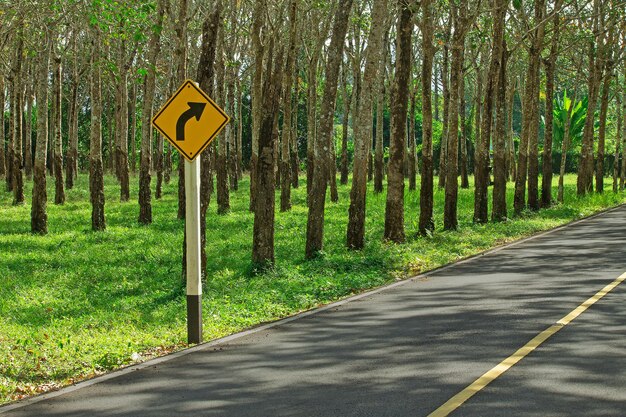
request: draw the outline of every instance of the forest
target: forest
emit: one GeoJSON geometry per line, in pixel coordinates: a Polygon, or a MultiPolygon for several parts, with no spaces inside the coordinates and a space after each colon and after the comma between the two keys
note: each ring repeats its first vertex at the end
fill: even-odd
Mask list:
{"type": "MultiPolygon", "coordinates": [[[[201,214],[203,269],[208,293],[229,276],[252,293],[264,286],[262,310],[271,296],[281,299],[270,310],[206,330],[212,337],[293,312],[455,260],[487,248],[623,202],[626,173],[626,1],[620,0],[33,0],[0,2],[0,176],[6,184],[0,190],[0,280],[0,316],[20,315],[9,306],[20,286],[18,276],[39,274],[23,265],[41,258],[67,280],[73,269],[90,292],[105,263],[116,263],[115,268],[135,261],[123,255],[132,237],[167,250],[134,254],[156,264],[157,277],[176,275],[153,303],[167,303],[180,293],[185,212],[184,159],[151,124],[152,117],[187,78],[195,81],[232,118],[229,124],[201,155],[201,214]],[[75,252],[95,256],[112,244],[111,258],[83,267],[75,252]],[[250,281],[252,276],[288,276],[299,273],[299,284],[250,281]],[[347,275],[363,267],[364,281],[352,282],[347,275]],[[309,285],[300,275],[310,272],[317,282],[309,285]],[[341,270],[340,284],[326,279],[341,270]],[[87,247],[68,250],[73,240],[87,247]],[[423,246],[429,254],[414,255],[423,246]],[[549,221],[538,224],[542,212],[549,221]]],[[[167,344],[154,335],[127,346],[120,335],[120,360],[100,351],[91,363],[44,371],[31,364],[33,386],[128,363],[131,352],[180,343],[178,336],[166,336],[167,344]]],[[[11,381],[3,395],[36,390],[20,385],[25,376],[7,372],[11,381]]],[[[106,272],[107,279],[123,276],[123,289],[135,272],[106,272]]],[[[72,314],[41,311],[55,323],[72,314]]],[[[40,353],[48,341],[35,329],[40,353]]],[[[17,324],[0,335],[19,333],[17,324]]],[[[14,367],[0,358],[0,370],[14,367]]]]}

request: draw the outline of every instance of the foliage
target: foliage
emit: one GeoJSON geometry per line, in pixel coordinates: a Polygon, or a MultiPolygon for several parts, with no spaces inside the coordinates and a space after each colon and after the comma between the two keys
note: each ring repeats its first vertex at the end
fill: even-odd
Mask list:
{"type": "Polygon", "coordinates": [[[561,144],[563,140],[565,130],[565,126],[567,122],[568,112],[572,107],[570,122],[570,149],[579,148],[581,143],[588,105],[588,98],[586,97],[581,100],[574,102],[567,94],[567,90],[565,90],[562,96],[556,95],[554,102],[553,118],[554,140],[556,144],[561,144]]]}

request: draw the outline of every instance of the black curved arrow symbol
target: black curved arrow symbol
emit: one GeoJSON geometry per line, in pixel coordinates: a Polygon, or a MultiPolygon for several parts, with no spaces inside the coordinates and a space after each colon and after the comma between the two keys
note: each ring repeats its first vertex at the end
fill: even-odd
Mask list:
{"type": "Polygon", "coordinates": [[[194,116],[198,122],[203,113],[206,103],[199,102],[188,102],[189,109],[182,113],[177,122],[176,127],[176,141],[185,141],[185,126],[187,122],[194,116]]]}

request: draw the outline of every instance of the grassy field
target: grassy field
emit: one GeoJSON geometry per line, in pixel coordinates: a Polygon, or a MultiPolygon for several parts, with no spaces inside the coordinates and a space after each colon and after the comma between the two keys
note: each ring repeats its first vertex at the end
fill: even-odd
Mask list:
{"type": "MultiPolygon", "coordinates": [[[[0,404],[44,391],[157,355],[185,347],[186,338],[184,285],[181,274],[182,221],[177,220],[176,180],[164,187],[164,198],[153,202],[154,223],[147,227],[138,225],[137,178],[132,178],[131,202],[119,204],[119,189],[112,176],[105,179],[107,231],[95,233],[90,230],[90,209],[87,176],[82,174],[75,189],[68,191],[65,206],[48,205],[49,235],[39,236],[30,234],[30,204],[13,208],[11,195],[0,186],[0,404]]],[[[406,192],[406,225],[408,241],[404,246],[383,243],[385,195],[375,195],[368,190],[366,249],[357,253],[344,248],[350,187],[339,186],[340,203],[327,205],[324,255],[313,261],[304,261],[306,217],[304,184],[293,194],[294,210],[276,215],[276,269],[261,275],[251,274],[251,255],[253,216],[248,210],[248,180],[243,181],[239,191],[231,193],[231,213],[219,217],[213,200],[207,220],[208,277],[204,290],[204,339],[214,339],[263,322],[276,319],[446,264],[503,243],[554,227],[600,210],[626,202],[626,197],[608,192],[579,199],[575,195],[575,176],[566,178],[566,204],[497,224],[472,225],[473,190],[459,190],[459,232],[442,232],[443,191],[437,190],[435,196],[437,232],[431,237],[416,237],[420,192],[406,192]]],[[[49,180],[48,197],[53,202],[53,180],[49,180]]],[[[25,193],[30,201],[32,183],[27,182],[25,193]]],[[[512,208],[512,187],[509,183],[508,201],[512,208]]],[[[607,178],[607,190],[612,189],[607,178]]]]}

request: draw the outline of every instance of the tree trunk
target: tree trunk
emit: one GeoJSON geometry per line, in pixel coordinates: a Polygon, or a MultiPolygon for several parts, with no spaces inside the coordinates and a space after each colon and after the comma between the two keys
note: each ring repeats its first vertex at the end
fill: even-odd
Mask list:
{"type": "MultiPolygon", "coordinates": [[[[622,112],[621,103],[622,101],[618,90],[617,97],[617,127],[615,141],[616,142],[615,147],[614,159],[613,174],[613,192],[617,193],[619,189],[620,157],[620,151],[622,144],[622,112]]],[[[619,75],[615,77],[619,82],[619,75]]],[[[622,160],[622,166],[626,161],[622,160]]]]}
{"type": "MultiPolygon", "coordinates": [[[[47,152],[48,130],[47,106],[48,100],[48,82],[50,51],[50,45],[50,40],[43,50],[38,53],[36,84],[37,122],[37,133],[35,153],[33,188],[31,212],[31,233],[47,234],[48,230],[47,219],[47,199],[46,176],[46,162],[47,152]]],[[[0,84],[0,100],[3,92],[0,84]]],[[[3,122],[0,130],[4,130],[4,124],[3,122]]],[[[0,83],[2,78],[0,75],[0,83]]]]}
{"type": "Polygon", "coordinates": [[[29,83],[26,88],[25,98],[26,102],[26,116],[24,122],[25,137],[24,152],[24,168],[27,179],[32,179],[33,171],[32,136],[32,119],[33,91],[33,87],[31,83],[29,83]]]}
{"type": "Polygon", "coordinates": [[[4,116],[5,100],[5,91],[4,76],[0,73],[0,109],[4,109],[0,113],[0,178],[7,175],[6,165],[5,142],[5,120],[4,116]]]}
{"type": "MultiPolygon", "coordinates": [[[[622,193],[625,189],[626,175],[626,88],[623,83],[622,115],[622,161],[620,177],[620,184],[619,188],[622,193]]],[[[626,83],[626,66],[624,69],[624,83],[626,83]]]]}
{"type": "Polygon", "coordinates": [[[295,110],[293,113],[291,130],[292,128],[291,141],[291,161],[290,163],[292,172],[291,175],[291,179],[293,188],[299,188],[299,164],[298,135],[298,125],[299,103],[299,87],[296,91],[295,102],[295,110]]]}
{"type": "Polygon", "coordinates": [[[20,205],[24,203],[24,194],[22,168],[22,119],[23,115],[22,90],[22,75],[23,45],[23,25],[22,23],[17,35],[18,39],[18,44],[16,50],[16,60],[14,69],[13,80],[14,99],[13,104],[13,146],[12,153],[13,157],[12,170],[13,178],[12,182],[14,195],[13,205],[20,205]]]}
{"type": "Polygon", "coordinates": [[[351,103],[353,95],[353,90],[349,95],[348,91],[347,70],[348,64],[346,60],[343,65],[343,87],[342,91],[343,95],[342,135],[341,164],[341,168],[340,170],[341,174],[340,183],[345,186],[348,182],[349,169],[348,152],[348,140],[349,118],[351,103]]]}
{"type": "Polygon", "coordinates": [[[268,57],[266,71],[263,77],[264,81],[261,94],[262,100],[260,127],[258,141],[259,151],[258,164],[254,173],[255,177],[257,195],[255,199],[253,235],[252,261],[257,267],[262,269],[273,266],[275,261],[274,244],[275,193],[274,152],[274,143],[277,139],[274,128],[280,104],[282,77],[282,53],[277,57],[275,63],[271,52],[274,48],[274,39],[271,39],[268,50],[270,53],[268,57]]]}
{"type": "MultiPolygon", "coordinates": [[[[209,96],[213,96],[214,91],[215,71],[215,59],[218,39],[220,28],[220,18],[222,11],[222,1],[216,3],[212,12],[203,23],[202,32],[202,42],[199,62],[197,69],[197,79],[201,89],[206,92],[209,96]]],[[[206,247],[206,216],[208,209],[213,188],[213,178],[212,174],[215,145],[211,144],[200,156],[201,172],[200,197],[201,260],[202,277],[205,277],[207,264],[206,247]]],[[[185,77],[186,69],[179,66],[178,77],[185,77]]],[[[185,269],[186,267],[186,242],[184,242],[184,252],[183,263],[185,269]]],[[[183,155],[179,155],[180,159],[180,165],[184,166],[183,155]]],[[[186,16],[186,10],[180,10],[182,16],[186,16]]],[[[182,214],[184,219],[185,213],[182,214]]]]}
{"type": "Polygon", "coordinates": [[[137,112],[136,108],[137,94],[137,85],[136,81],[132,78],[132,83],[130,95],[129,100],[129,112],[130,118],[129,135],[131,147],[131,151],[130,168],[133,174],[137,173],[136,172],[137,161],[136,140],[137,112]]]}
{"type": "Polygon", "coordinates": [[[337,158],[335,142],[333,133],[330,141],[329,164],[329,170],[328,177],[329,175],[330,195],[330,199],[332,203],[337,203],[339,199],[337,185],[337,158]]]}
{"type": "Polygon", "coordinates": [[[458,198],[458,148],[460,87],[463,70],[465,38],[471,22],[466,5],[457,6],[452,5],[451,10],[454,32],[452,39],[451,72],[449,93],[448,130],[445,192],[444,215],[444,230],[456,230],[458,226],[457,212],[458,198]]]}
{"type": "Polygon", "coordinates": [[[306,172],[306,177],[307,201],[311,191],[313,180],[313,174],[316,156],[315,151],[317,115],[317,73],[319,54],[317,49],[309,63],[307,86],[308,84],[307,107],[307,149],[306,172]]]}
{"type": "MultiPolygon", "coordinates": [[[[107,145],[107,153],[106,163],[108,167],[109,172],[114,173],[119,182],[119,173],[117,169],[115,157],[115,141],[116,143],[115,134],[117,125],[115,105],[109,105],[109,114],[107,122],[108,127],[108,131],[107,136],[108,136],[107,145]]],[[[105,96],[106,101],[104,102],[114,103],[114,100],[108,100],[105,96]]]]}
{"type": "Polygon", "coordinates": [[[443,56],[442,71],[441,75],[442,79],[443,111],[443,124],[442,133],[440,141],[440,149],[438,186],[441,188],[445,188],[446,174],[446,166],[448,153],[447,146],[449,123],[449,101],[450,97],[449,84],[449,48],[448,43],[450,40],[451,28],[452,24],[450,20],[447,28],[444,47],[443,48],[443,56]]]}
{"type": "Polygon", "coordinates": [[[535,0],[534,6],[536,27],[531,31],[531,45],[529,53],[529,64],[523,102],[522,128],[518,161],[518,169],[516,178],[514,200],[514,209],[516,214],[520,214],[525,205],[526,179],[528,175],[528,207],[532,210],[538,210],[538,131],[540,58],[543,41],[544,30],[545,0],[535,0]]]}
{"type": "Polygon", "coordinates": [[[237,115],[238,117],[237,124],[237,157],[238,177],[240,181],[243,177],[243,153],[242,149],[243,145],[243,103],[244,93],[242,87],[242,81],[239,76],[237,79],[238,103],[237,115]]]}
{"type": "MultiPolygon", "coordinates": [[[[504,0],[496,0],[493,5],[492,13],[493,19],[493,42],[491,59],[487,81],[482,114],[480,139],[476,142],[475,170],[474,223],[486,223],[488,219],[488,188],[490,180],[489,167],[490,159],[489,155],[493,115],[494,103],[498,89],[498,79],[503,56],[504,23],[508,2],[504,0]]],[[[497,213],[494,218],[500,218],[502,213],[497,213]]]]}
{"type": "Polygon", "coordinates": [[[601,0],[594,0],[594,4],[593,8],[594,16],[593,32],[596,37],[595,43],[591,40],[588,53],[589,60],[588,95],[588,103],[579,162],[577,184],[577,191],[578,195],[583,195],[592,190],[593,182],[593,176],[594,146],[595,114],[601,78],[601,71],[604,66],[603,55],[603,50],[601,37],[604,36],[604,26],[598,28],[598,20],[604,21],[599,18],[601,0]]]}
{"type": "Polygon", "coordinates": [[[254,211],[256,206],[257,186],[256,182],[258,177],[256,172],[259,153],[259,142],[260,126],[262,114],[263,92],[263,63],[266,49],[261,40],[261,35],[265,24],[264,20],[267,3],[265,0],[258,0],[255,7],[251,38],[252,48],[254,52],[254,71],[251,83],[252,115],[252,148],[250,166],[250,211],[254,211]]]}
{"type": "Polygon", "coordinates": [[[126,53],[125,42],[121,41],[119,55],[119,73],[118,88],[119,102],[117,124],[116,166],[120,183],[120,201],[123,202],[129,201],[130,196],[129,183],[128,142],[128,84],[128,71],[130,67],[126,62],[126,53]]]}
{"type": "Polygon", "coordinates": [[[416,151],[415,128],[416,106],[416,89],[411,92],[410,102],[409,123],[408,127],[409,147],[408,167],[409,183],[409,190],[413,192],[416,188],[416,151]]]}
{"type": "Polygon", "coordinates": [[[460,147],[460,162],[461,184],[461,189],[469,189],[468,166],[467,139],[467,132],[468,128],[467,124],[466,109],[465,82],[465,68],[463,71],[460,81],[460,124],[461,128],[460,147]]]}
{"type": "Polygon", "coordinates": [[[609,90],[611,78],[612,78],[610,72],[607,72],[604,79],[601,97],[601,101],[599,119],[598,148],[597,153],[596,176],[596,192],[601,194],[604,190],[604,169],[605,147],[606,128],[609,103],[609,90]]]}
{"type": "Polygon", "coordinates": [[[554,86],[560,27],[560,16],[558,12],[561,7],[562,0],[557,0],[554,7],[555,12],[553,20],[554,24],[551,45],[550,54],[545,64],[546,80],[546,97],[545,122],[544,147],[542,157],[542,178],[541,207],[549,207],[552,203],[552,183],[553,171],[552,163],[553,129],[553,116],[554,86]]]}
{"type": "MultiPolygon", "coordinates": [[[[347,232],[347,247],[351,249],[362,249],[364,245],[366,202],[367,180],[367,161],[369,153],[369,139],[372,135],[373,120],[372,105],[376,87],[375,82],[379,77],[377,73],[380,69],[379,63],[383,56],[383,27],[387,12],[387,0],[378,0],[373,2],[372,23],[368,39],[368,48],[366,52],[364,74],[363,90],[353,122],[354,130],[354,152],[353,171],[347,232]]],[[[353,95],[357,92],[353,88],[353,95]]]]}
{"type": "Polygon", "coordinates": [[[73,74],[73,78],[70,89],[70,99],[68,111],[69,112],[68,123],[68,146],[66,150],[66,187],[68,190],[73,188],[75,179],[77,178],[78,170],[78,85],[78,72],[76,68],[76,62],[74,62],[73,74]]]}
{"type": "Polygon", "coordinates": [[[385,95],[384,78],[380,77],[380,71],[384,71],[384,65],[380,65],[379,74],[380,88],[376,98],[376,119],[375,142],[374,165],[374,192],[378,194],[383,191],[383,182],[385,174],[384,167],[384,139],[383,135],[384,129],[384,117],[385,95]]]}
{"type": "MultiPolygon", "coordinates": [[[[226,100],[228,108],[229,114],[231,114],[233,119],[227,126],[227,133],[228,157],[227,155],[229,182],[230,189],[235,191],[238,190],[238,179],[237,156],[236,129],[237,118],[236,113],[235,92],[235,79],[237,75],[234,67],[228,68],[226,87],[227,87],[227,91],[226,100]]],[[[234,58],[231,55],[230,59],[234,62],[234,58]]],[[[232,47],[234,51],[235,46],[232,47]]]]}
{"type": "Polygon", "coordinates": [[[420,23],[420,27],[422,35],[422,45],[423,55],[421,75],[422,99],[422,152],[420,202],[419,233],[423,235],[431,233],[434,229],[433,206],[434,171],[433,160],[432,122],[433,118],[431,97],[433,62],[435,50],[433,43],[434,28],[432,0],[422,0],[422,18],[420,23]]]}
{"type": "Polygon", "coordinates": [[[494,157],[493,161],[494,180],[492,210],[492,221],[503,221],[507,219],[506,188],[507,181],[506,176],[507,171],[506,166],[506,122],[505,109],[506,111],[507,77],[506,73],[507,65],[508,53],[506,45],[506,41],[503,36],[501,49],[502,56],[499,71],[498,90],[496,112],[496,126],[494,144],[494,157]]]}
{"type": "MultiPolygon", "coordinates": [[[[228,181],[227,148],[228,135],[230,134],[230,123],[217,139],[217,164],[216,169],[218,214],[227,214],[230,210],[230,199],[228,181]]],[[[224,39],[224,31],[222,27],[218,32],[218,39],[216,61],[216,95],[221,102],[226,102],[225,79],[225,67],[224,50],[222,46],[224,39]]]]}
{"type": "Polygon", "coordinates": [[[55,120],[54,130],[55,144],[54,162],[55,182],[55,204],[59,205],[64,204],[65,200],[63,177],[63,168],[62,135],[62,80],[61,57],[59,56],[54,58],[55,65],[54,80],[54,99],[56,103],[53,116],[55,120]]]}
{"type": "MultiPolygon", "coordinates": [[[[434,103],[435,101],[434,110],[435,114],[434,115],[436,121],[440,121],[439,108],[439,81],[438,66],[439,65],[435,64],[434,71],[435,80],[434,87],[434,103]]],[[[424,2],[422,2],[422,7],[424,4],[424,2]]],[[[431,73],[431,77],[432,79],[432,75],[431,73]]]]}
{"type": "Polygon", "coordinates": [[[411,46],[413,27],[413,5],[407,0],[399,0],[398,5],[400,12],[396,45],[397,45],[395,72],[391,97],[391,124],[390,153],[388,167],[388,185],[386,205],[384,238],[397,243],[401,243],[405,241],[404,220],[404,185],[403,164],[405,159],[406,145],[407,110],[408,102],[409,81],[411,73],[411,46]]]}
{"type": "Polygon", "coordinates": [[[289,19],[289,45],[283,83],[284,96],[283,101],[284,110],[283,127],[283,131],[281,139],[281,170],[282,174],[281,179],[281,212],[289,211],[291,208],[291,175],[290,164],[291,160],[290,149],[292,140],[291,137],[292,132],[291,128],[292,112],[293,109],[292,100],[293,81],[295,73],[297,36],[297,0],[292,0],[290,4],[289,19]]]}
{"type": "MultiPolygon", "coordinates": [[[[178,63],[176,67],[176,79],[181,85],[186,78],[187,72],[186,61],[187,63],[187,14],[188,4],[187,0],[180,0],[178,3],[178,21],[176,27],[177,45],[175,50],[176,58],[178,63]]],[[[185,167],[185,160],[183,156],[179,154],[178,171],[178,205],[177,218],[182,221],[186,216],[185,210],[186,200],[184,175],[185,167]]],[[[203,184],[207,181],[204,175],[212,175],[203,171],[204,163],[201,159],[201,226],[201,264],[205,265],[204,252],[204,223],[205,219],[202,214],[202,200],[204,195],[202,191],[203,184]]],[[[184,237],[183,248],[183,255],[182,264],[185,277],[186,272],[186,237],[184,237]]],[[[201,271],[204,275],[204,266],[201,271]]],[[[222,3],[214,3],[219,6],[222,3]]],[[[204,27],[203,29],[203,37],[204,35],[204,27]]]]}
{"type": "Polygon", "coordinates": [[[381,193],[383,190],[383,183],[385,174],[384,165],[384,109],[386,100],[385,77],[385,70],[387,59],[386,51],[389,38],[389,32],[385,31],[382,47],[383,51],[377,76],[376,84],[378,88],[376,96],[376,123],[374,167],[374,193],[381,193]]]}
{"type": "Polygon", "coordinates": [[[94,46],[92,54],[91,68],[92,72],[91,77],[91,120],[90,143],[90,172],[89,176],[90,190],[90,199],[92,206],[92,230],[99,231],[106,229],[105,215],[104,211],[105,205],[104,185],[103,181],[104,171],[102,157],[102,111],[100,58],[98,50],[98,46],[100,43],[100,34],[99,29],[94,28],[94,46]]]}
{"type": "Polygon", "coordinates": [[[515,179],[516,175],[515,145],[513,136],[513,116],[515,92],[515,81],[513,80],[508,83],[507,96],[507,128],[506,132],[507,150],[507,181],[515,179]]]}
{"type": "MultiPolygon", "coordinates": [[[[142,224],[148,224],[152,223],[151,189],[150,190],[151,176],[150,172],[152,152],[152,128],[151,121],[155,87],[155,81],[156,77],[155,70],[156,63],[160,50],[160,31],[154,31],[151,35],[148,47],[147,71],[144,84],[144,92],[142,114],[142,132],[139,192],[139,199],[140,211],[138,221],[142,224]]],[[[157,7],[155,24],[159,27],[162,26],[166,0],[159,0],[157,7]]],[[[181,156],[181,166],[183,161],[181,156]]]]}
{"type": "Polygon", "coordinates": [[[325,199],[330,170],[328,154],[331,147],[331,142],[333,134],[333,127],[335,104],[338,86],[338,79],[349,18],[353,0],[339,0],[338,8],[336,13],[329,47],[325,73],[326,79],[320,113],[320,125],[318,134],[315,141],[315,157],[312,175],[312,181],[308,201],[307,237],[306,241],[305,256],[308,259],[315,257],[323,248],[324,220],[325,199]]]}

